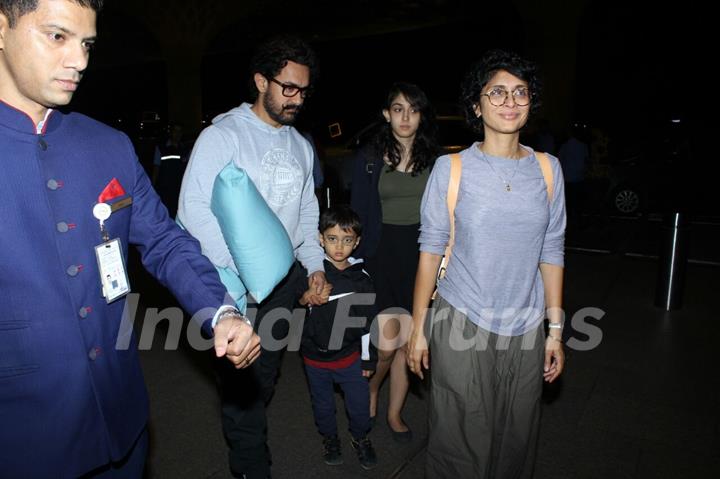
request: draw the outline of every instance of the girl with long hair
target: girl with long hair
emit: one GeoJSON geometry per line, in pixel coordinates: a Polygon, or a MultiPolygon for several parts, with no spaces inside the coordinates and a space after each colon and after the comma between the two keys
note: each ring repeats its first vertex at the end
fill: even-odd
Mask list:
{"type": "Polygon", "coordinates": [[[401,413],[409,387],[404,347],[410,330],[415,272],[419,254],[418,243],[420,216],[420,202],[432,165],[441,150],[436,138],[436,128],[434,111],[424,92],[414,84],[398,82],[391,86],[382,110],[382,123],[369,145],[360,149],[354,160],[351,200],[352,207],[361,217],[365,233],[356,255],[365,258],[375,285],[379,332],[377,371],[370,381],[370,414],[373,419],[377,412],[378,394],[381,385],[390,370],[390,387],[387,420],[396,442],[409,442],[412,438],[411,430],[402,420],[401,413]]]}

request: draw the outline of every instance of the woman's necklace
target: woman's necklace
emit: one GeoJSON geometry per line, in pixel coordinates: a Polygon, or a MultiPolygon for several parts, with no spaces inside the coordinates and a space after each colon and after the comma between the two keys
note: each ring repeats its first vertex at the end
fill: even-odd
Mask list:
{"type": "Polygon", "coordinates": [[[519,160],[511,160],[516,162],[515,167],[513,170],[512,175],[507,180],[496,171],[489,160],[487,159],[485,154],[483,150],[479,149],[484,160],[488,165],[495,175],[499,177],[504,184],[507,192],[511,192],[512,190],[511,181],[514,177],[518,169],[519,164],[519,160]]]}

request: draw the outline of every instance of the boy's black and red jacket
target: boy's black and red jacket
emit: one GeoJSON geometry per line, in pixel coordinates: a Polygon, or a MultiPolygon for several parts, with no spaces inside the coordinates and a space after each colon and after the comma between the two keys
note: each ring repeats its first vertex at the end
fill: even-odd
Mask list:
{"type": "Polygon", "coordinates": [[[377,331],[377,326],[374,321],[376,313],[374,288],[371,278],[363,269],[363,261],[350,258],[351,266],[343,270],[338,270],[328,259],[324,261],[326,279],[333,286],[328,303],[311,307],[304,324],[301,345],[301,355],[312,362],[333,363],[361,353],[363,370],[375,370],[377,361],[377,351],[374,343],[377,337],[376,331],[370,340],[371,327],[377,331]],[[363,335],[368,335],[365,341],[367,346],[363,352],[363,335]],[[335,337],[333,337],[333,326],[336,330],[335,337]]]}

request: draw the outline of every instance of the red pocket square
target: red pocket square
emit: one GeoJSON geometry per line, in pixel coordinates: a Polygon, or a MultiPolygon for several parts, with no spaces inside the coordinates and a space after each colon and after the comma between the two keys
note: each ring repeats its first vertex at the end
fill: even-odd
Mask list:
{"type": "Polygon", "coordinates": [[[117,179],[113,178],[104,189],[101,193],[98,198],[98,203],[104,203],[116,198],[117,198],[126,194],[125,190],[123,188],[117,179]]]}

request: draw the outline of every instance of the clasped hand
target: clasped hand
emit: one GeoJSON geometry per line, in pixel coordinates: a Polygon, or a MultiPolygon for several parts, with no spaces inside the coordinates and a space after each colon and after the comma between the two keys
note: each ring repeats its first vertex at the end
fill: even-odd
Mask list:
{"type": "Polygon", "coordinates": [[[304,306],[308,305],[312,306],[316,306],[327,303],[332,289],[332,285],[326,281],[324,273],[317,271],[312,274],[308,279],[308,289],[302,296],[299,301],[300,304],[304,306]]]}
{"type": "Polygon", "coordinates": [[[260,337],[254,332],[253,328],[243,317],[238,314],[228,314],[221,318],[216,325],[214,329],[214,344],[216,356],[219,357],[225,356],[238,369],[242,369],[247,367],[255,361],[261,354],[261,350],[260,337]]]}

